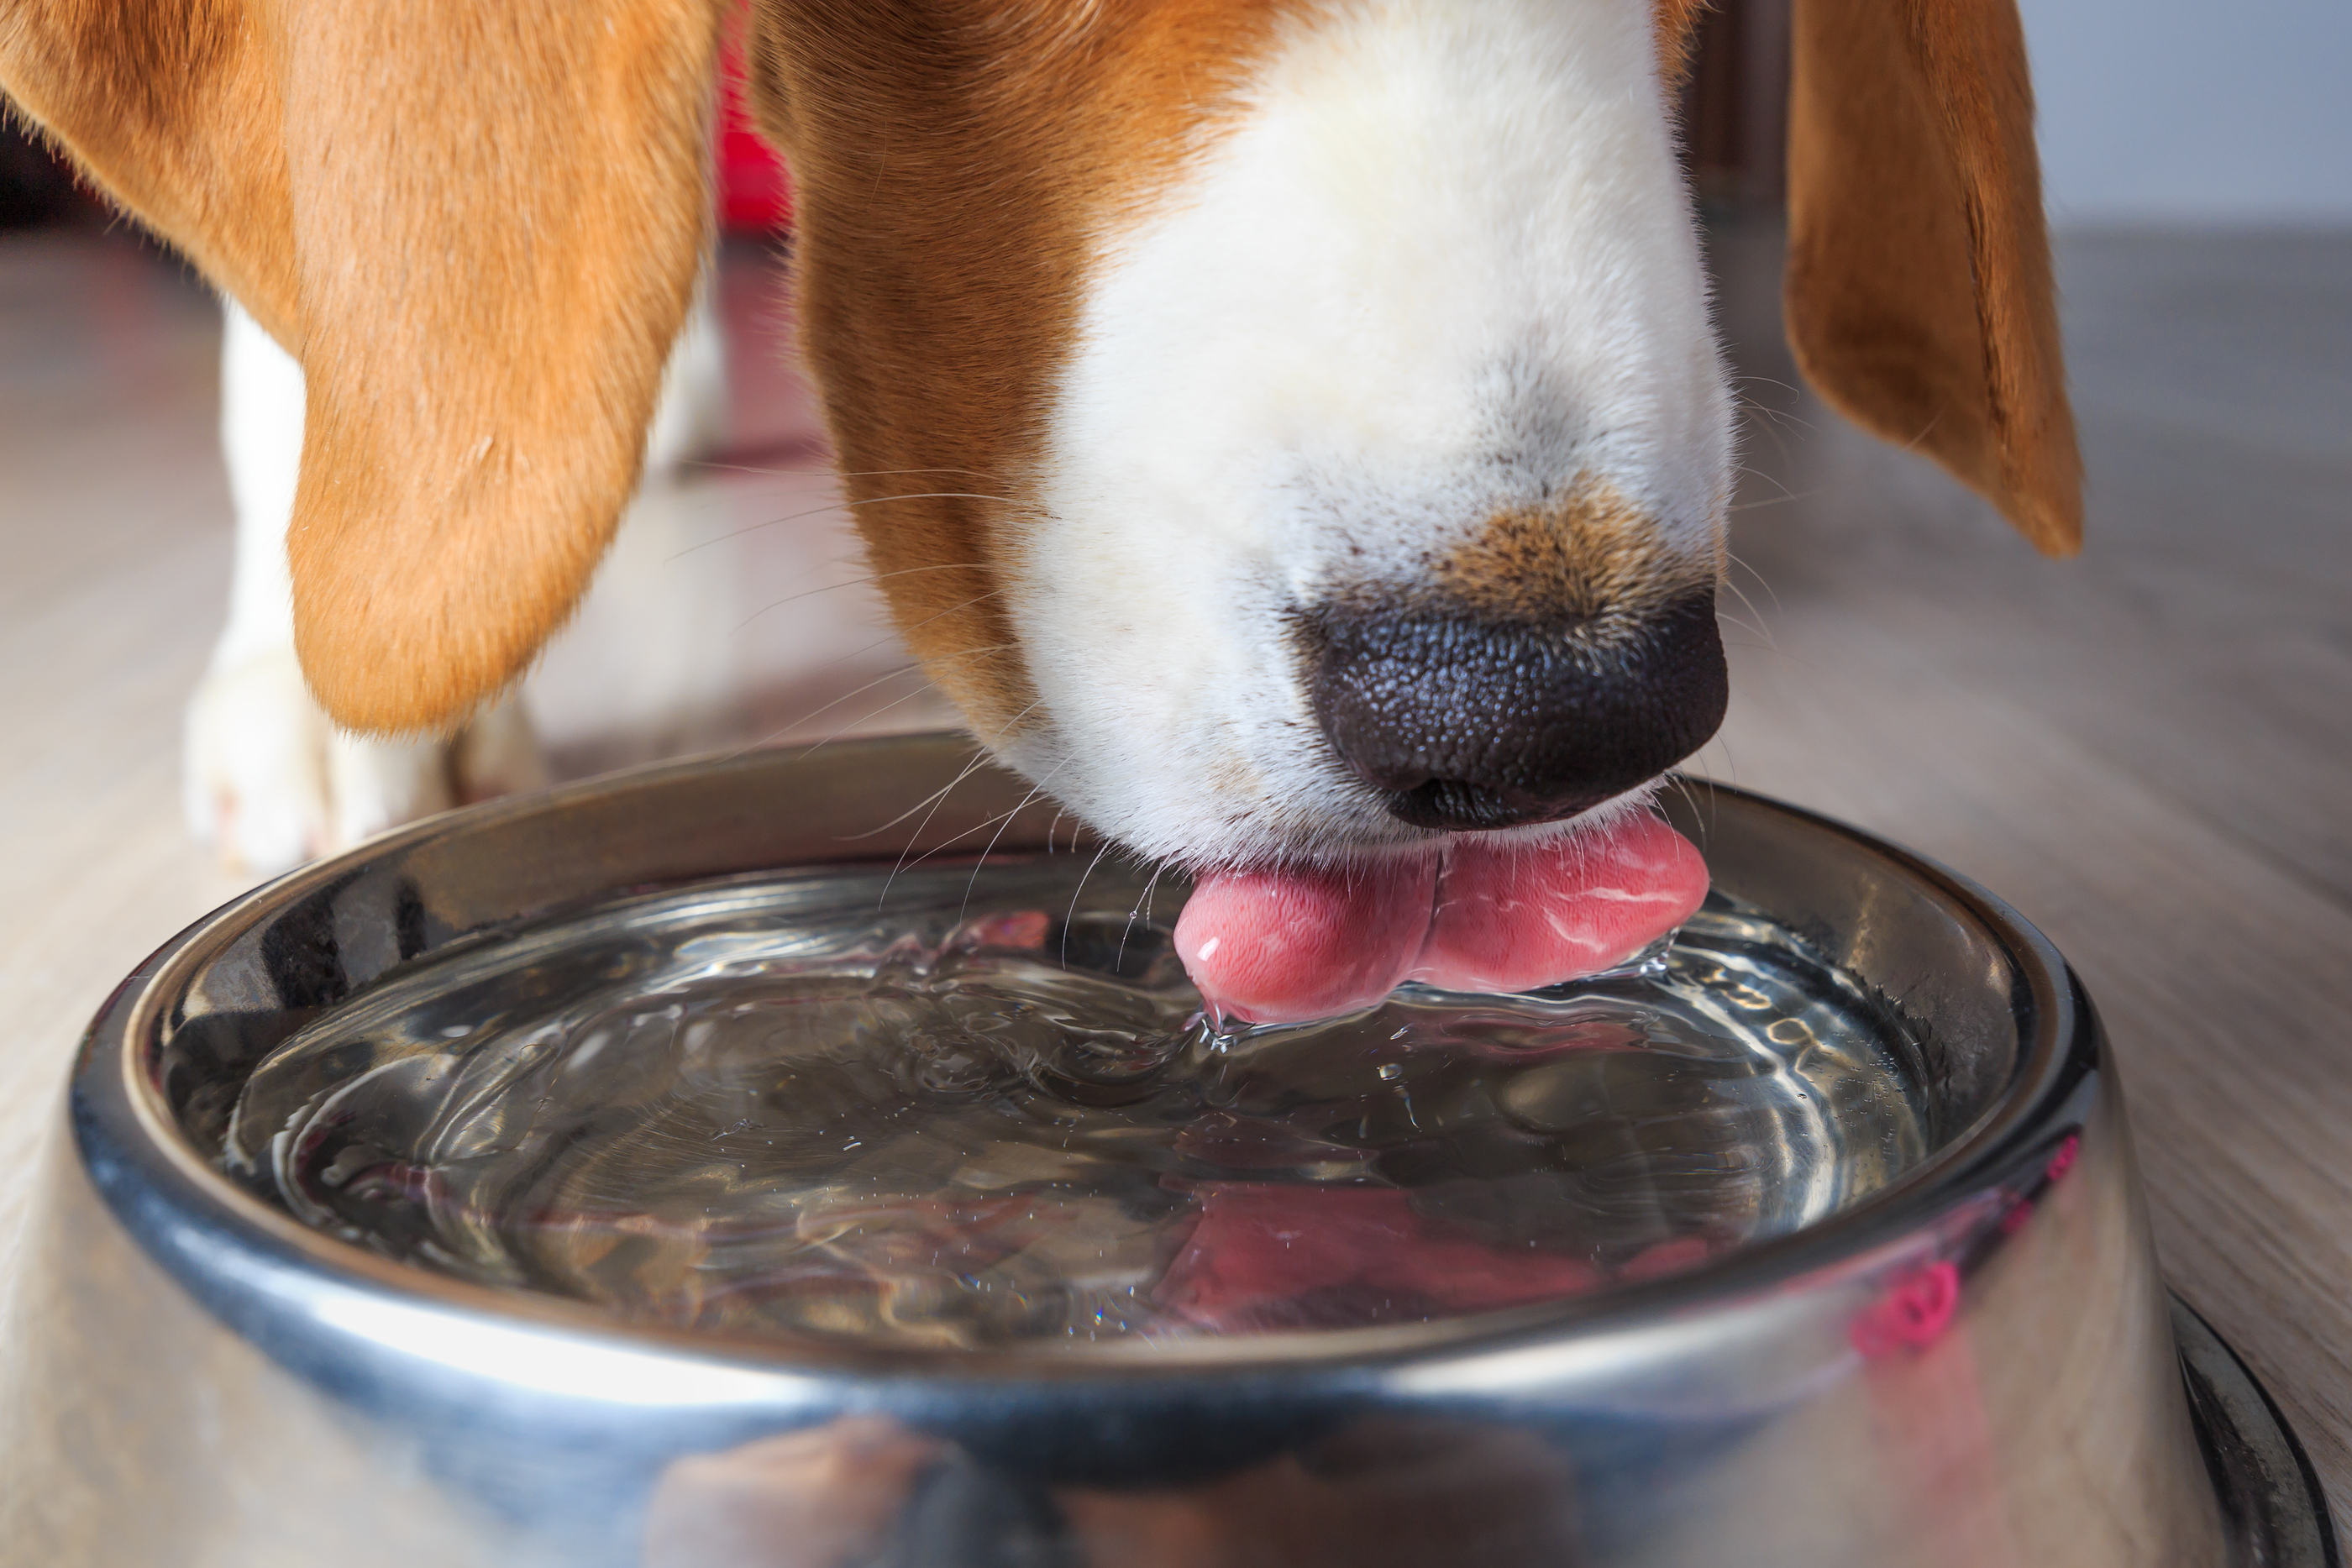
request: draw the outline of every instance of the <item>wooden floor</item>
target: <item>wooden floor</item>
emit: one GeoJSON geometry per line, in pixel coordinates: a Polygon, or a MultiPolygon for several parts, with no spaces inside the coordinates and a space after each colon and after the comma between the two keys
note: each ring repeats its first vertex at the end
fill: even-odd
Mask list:
{"type": "MultiPolygon", "coordinates": [[[[2089,551],[2076,563],[2047,564],[1927,465],[1856,435],[1800,391],[1777,337],[1775,236],[1742,229],[1717,235],[1723,311],[1752,411],[1737,536],[1733,716],[1704,768],[1887,833],[1976,877],[2042,925],[2082,971],[2116,1037],[2168,1272],[2264,1377],[2303,1434],[2343,1516],[2352,1521],[2352,236],[2087,235],[2063,244],[2060,270],[2092,487],[2089,551]]],[[[214,445],[215,311],[175,268],[119,237],[0,238],[0,1010],[14,1029],[0,1065],[0,1171],[26,1170],[79,1025],[136,958],[236,888],[186,842],[176,807],[177,712],[215,633],[227,579],[228,510],[214,445]]],[[[714,469],[642,506],[594,605],[534,681],[532,702],[570,772],[779,732],[936,722],[941,709],[896,670],[829,499],[804,389],[769,358],[782,332],[758,256],[731,256],[726,302],[737,340],[742,471],[714,469]]],[[[0,1182],[0,1235],[22,1196],[0,1182]]]]}

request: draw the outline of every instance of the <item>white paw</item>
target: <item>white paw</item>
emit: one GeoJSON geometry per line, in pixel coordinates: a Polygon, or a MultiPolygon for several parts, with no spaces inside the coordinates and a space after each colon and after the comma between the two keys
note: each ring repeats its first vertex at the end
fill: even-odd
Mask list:
{"type": "Polygon", "coordinates": [[[188,708],[184,762],[184,805],[190,827],[199,840],[214,846],[229,870],[268,876],[459,802],[539,785],[546,778],[526,721],[510,700],[499,703],[454,737],[386,741],[337,730],[311,698],[291,650],[270,650],[209,672],[188,708]]]}

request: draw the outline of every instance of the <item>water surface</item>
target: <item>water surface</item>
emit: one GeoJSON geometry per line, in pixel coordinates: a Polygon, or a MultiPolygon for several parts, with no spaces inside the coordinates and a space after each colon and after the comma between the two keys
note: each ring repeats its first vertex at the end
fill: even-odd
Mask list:
{"type": "Polygon", "coordinates": [[[308,1223],[393,1258],[475,1281],[583,1300],[626,1320],[738,1333],[808,1333],[967,1347],[1244,1333],[1425,1320],[1585,1293],[1696,1267],[1722,1251],[1808,1224],[1884,1186],[1927,1152],[1901,1031],[1885,1011],[1767,922],[1714,901],[1667,948],[1626,971],[1522,998],[1465,997],[1409,988],[1374,1010],[1315,1024],[1222,1031],[1202,1014],[1169,940],[1181,894],[1048,857],[989,865],[777,874],[638,897],[414,966],[289,1040],[252,1077],[231,1125],[226,1164],[308,1223]]]}

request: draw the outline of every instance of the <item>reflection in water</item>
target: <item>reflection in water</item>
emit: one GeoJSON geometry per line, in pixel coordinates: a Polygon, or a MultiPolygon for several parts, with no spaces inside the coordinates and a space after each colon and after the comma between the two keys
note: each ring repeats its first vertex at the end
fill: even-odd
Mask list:
{"type": "Polygon", "coordinates": [[[1079,894],[1073,862],[1048,858],[971,868],[767,876],[638,898],[415,967],[289,1041],[253,1077],[236,1113],[227,1163],[308,1222],[407,1261],[478,1281],[581,1298],[628,1320],[733,1333],[807,1332],[961,1346],[1177,1337],[1427,1320],[1590,1291],[1689,1267],[1726,1249],[1806,1224],[1880,1186],[1924,1155],[1927,1132],[1905,1087],[1909,1047],[1861,994],[1763,922],[1714,904],[1644,967],[1524,998],[1475,998],[1408,989],[1378,1009],[1334,1021],[1221,1033],[1202,1016],[1168,940],[1178,898],[1098,871],[1079,894]]]}

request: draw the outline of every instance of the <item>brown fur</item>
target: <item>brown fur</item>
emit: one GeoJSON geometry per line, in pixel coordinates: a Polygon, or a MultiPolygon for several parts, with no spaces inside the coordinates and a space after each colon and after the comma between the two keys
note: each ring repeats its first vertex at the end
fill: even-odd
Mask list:
{"type": "Polygon", "coordinates": [[[2068,555],[2081,543],[2081,469],[2064,382],[2032,132],[2032,108],[2021,26],[2012,0],[1797,0],[1790,134],[1790,229],[1786,308],[1789,333],[1804,374],[1843,412],[1887,441],[1917,445],[1995,504],[2044,553],[2068,555]]]}
{"type": "Polygon", "coordinates": [[[305,365],[309,406],[299,493],[289,539],[299,650],[313,689],[338,720],[366,730],[414,729],[457,720],[518,675],[583,591],[635,478],[644,431],[703,248],[707,131],[716,10],[703,0],[17,0],[0,10],[0,78],[29,114],[74,150],[111,194],[229,287],[305,365]]]}
{"type": "Polygon", "coordinates": [[[283,40],[256,26],[240,6],[207,0],[149,0],[145,5],[89,0],[7,0],[0,5],[0,81],[19,109],[60,140],[100,186],[182,249],[212,278],[240,298],[268,329],[291,348],[302,342],[293,300],[292,201],[282,125],[283,40]]]}
{"type": "Polygon", "coordinates": [[[1452,604],[1482,618],[1524,624],[1620,620],[1629,622],[1692,591],[1710,588],[1719,575],[1720,562],[1690,559],[1662,548],[1654,521],[1613,487],[1587,478],[1559,506],[1507,511],[1433,565],[1432,578],[1452,604]]]}
{"type": "Polygon", "coordinates": [[[903,635],[985,738],[1004,739],[1034,699],[1001,600],[1000,565],[1016,547],[1053,377],[1069,350],[1086,268],[1095,242],[1206,141],[1248,67],[1313,0],[938,0],[930,5],[771,3],[755,86],[763,126],[783,149],[795,177],[796,256],[806,341],[860,528],[903,635]]]}
{"type": "Polygon", "coordinates": [[[1681,86],[1689,69],[1700,15],[1710,8],[1710,0],[1652,0],[1660,74],[1668,97],[1672,98],[1681,86]]]}
{"type": "MultiPolygon", "coordinates": [[[[121,201],[237,297],[306,366],[310,418],[290,550],[304,667],[328,711],[352,727],[386,731],[450,724],[514,677],[577,601],[632,486],[667,348],[681,319],[704,236],[704,133],[719,0],[0,0],[0,82],[121,201]]],[[[753,76],[759,112],[794,165],[807,337],[861,526],[906,638],[985,734],[1016,725],[1032,698],[999,595],[1001,564],[1017,551],[1048,389],[1066,353],[1092,247],[1213,136],[1247,68],[1303,16],[1344,0],[760,0],[753,76]]],[[[1803,363],[1828,395],[1881,434],[1922,444],[1996,499],[2045,549],[2072,548],[2078,508],[2012,0],[1800,0],[1790,318],[1803,363]]],[[[1561,538],[1508,521],[1445,567],[1474,597],[1518,605],[1649,570],[1601,497],[1561,538]]],[[[1680,71],[1699,0],[1654,0],[1663,72],[1680,71]]]]}

